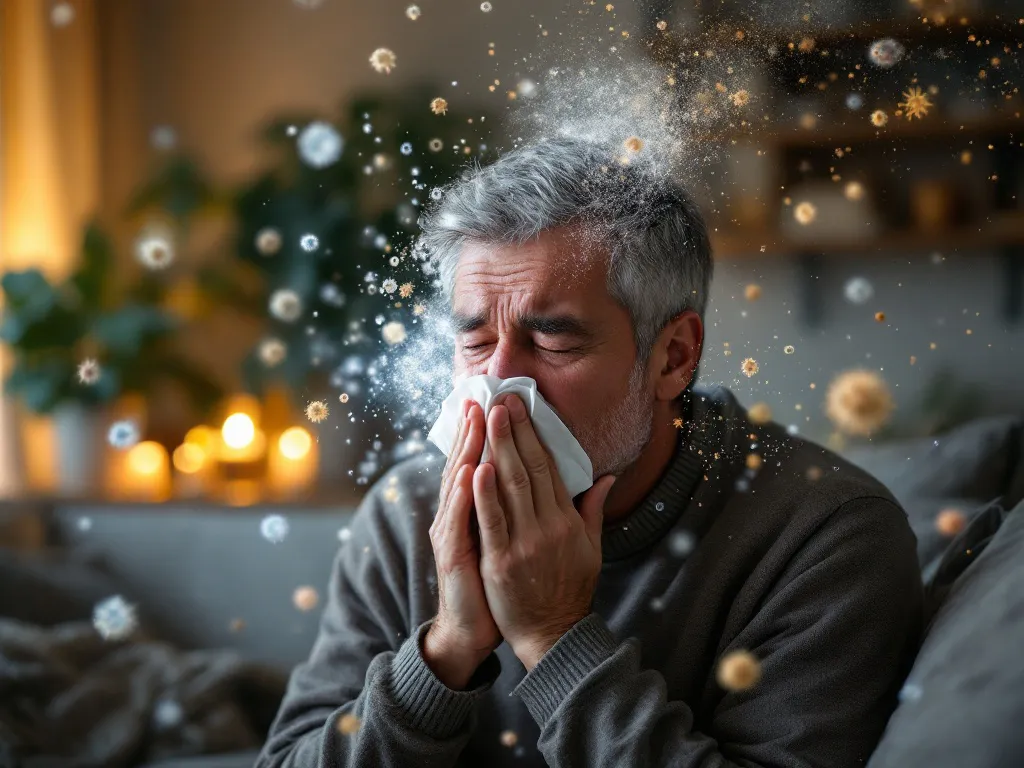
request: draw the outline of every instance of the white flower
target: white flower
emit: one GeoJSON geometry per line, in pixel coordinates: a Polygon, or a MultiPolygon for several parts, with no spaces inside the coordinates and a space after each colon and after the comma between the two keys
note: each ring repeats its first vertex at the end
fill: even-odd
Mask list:
{"type": "Polygon", "coordinates": [[[328,123],[321,121],[315,121],[307,126],[300,134],[297,141],[299,153],[304,162],[311,166],[318,169],[327,167],[337,162],[341,155],[344,144],[342,137],[334,127],[328,123]]]}
{"type": "Polygon", "coordinates": [[[132,447],[139,441],[140,437],[138,426],[132,420],[122,420],[114,423],[110,428],[108,432],[108,441],[115,449],[124,450],[132,447]]]}
{"type": "Polygon", "coordinates": [[[93,614],[93,624],[95,628],[104,639],[113,641],[124,639],[133,633],[137,625],[137,620],[134,606],[126,602],[122,596],[116,595],[101,602],[95,606],[93,614]]]}
{"type": "Polygon", "coordinates": [[[279,289],[271,295],[269,303],[269,310],[272,316],[284,322],[294,322],[301,316],[303,309],[301,299],[295,291],[290,289],[279,289]]]}

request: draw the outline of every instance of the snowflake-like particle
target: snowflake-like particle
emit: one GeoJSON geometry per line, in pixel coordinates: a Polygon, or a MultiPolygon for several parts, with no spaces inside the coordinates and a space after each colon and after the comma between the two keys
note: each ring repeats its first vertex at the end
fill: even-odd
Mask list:
{"type": "Polygon", "coordinates": [[[137,241],[135,246],[136,256],[139,262],[146,268],[154,271],[165,269],[170,266],[174,259],[174,252],[171,240],[164,234],[148,233],[141,236],[137,241]]]}
{"type": "Polygon", "coordinates": [[[263,340],[260,344],[258,350],[258,356],[263,365],[269,368],[275,367],[283,361],[287,354],[287,347],[284,342],[276,338],[269,338],[263,340]]]}
{"type": "Polygon", "coordinates": [[[748,378],[753,376],[759,372],[759,364],[752,358],[745,358],[741,364],[741,370],[748,378]]]}
{"type": "Polygon", "coordinates": [[[77,370],[77,377],[80,383],[87,385],[92,385],[99,381],[101,374],[101,370],[98,361],[92,358],[87,358],[79,363],[77,370]]]}
{"type": "Polygon", "coordinates": [[[406,8],[405,14],[408,19],[415,21],[420,17],[422,13],[420,7],[417,5],[411,5],[406,8]]]}
{"type": "Polygon", "coordinates": [[[391,70],[397,65],[397,58],[394,52],[387,48],[382,47],[375,50],[371,55],[369,60],[374,69],[379,73],[390,74],[391,70]]]}
{"type": "Polygon", "coordinates": [[[288,534],[290,529],[289,521],[281,515],[273,514],[265,517],[261,520],[260,527],[261,536],[268,541],[274,544],[278,544],[284,541],[288,534]]]}
{"type": "Polygon", "coordinates": [[[412,294],[414,290],[414,285],[410,282],[406,282],[401,285],[399,289],[399,293],[402,298],[409,298],[412,294]]]}
{"type": "Polygon", "coordinates": [[[403,342],[406,338],[406,330],[404,324],[397,321],[393,321],[384,325],[382,329],[382,337],[389,346],[394,346],[403,342]]]}
{"type": "Polygon", "coordinates": [[[327,405],[324,401],[317,400],[309,403],[305,410],[306,417],[313,423],[321,423],[329,416],[329,409],[327,405]]]}
{"type": "Polygon", "coordinates": [[[888,121],[888,114],[882,110],[874,110],[870,116],[870,121],[874,127],[884,127],[888,121]]]}
{"type": "Polygon", "coordinates": [[[140,437],[139,429],[133,420],[121,420],[112,424],[108,432],[108,441],[110,445],[119,450],[124,450],[132,447],[139,441],[140,437]]]}
{"type": "Polygon", "coordinates": [[[318,169],[325,168],[337,162],[342,153],[344,142],[338,131],[329,123],[322,121],[314,121],[305,127],[298,137],[297,145],[300,156],[307,165],[318,169]]]}
{"type": "Polygon", "coordinates": [[[300,240],[300,247],[307,252],[313,252],[317,250],[319,246],[319,240],[317,236],[310,233],[302,236],[300,240]]]}
{"type": "Polygon", "coordinates": [[[393,295],[398,288],[397,282],[393,278],[388,278],[383,281],[382,286],[383,290],[389,295],[393,295]]]}
{"type": "Polygon", "coordinates": [[[844,287],[844,296],[848,302],[858,305],[862,305],[871,299],[875,293],[872,284],[865,277],[855,277],[848,280],[844,287]]]}
{"type": "Polygon", "coordinates": [[[279,252],[283,244],[283,239],[279,231],[272,227],[264,227],[257,232],[255,239],[255,246],[257,251],[260,255],[268,257],[274,255],[279,252]]]}
{"type": "Polygon", "coordinates": [[[279,289],[272,294],[269,301],[269,310],[272,316],[284,322],[293,322],[301,316],[303,307],[301,299],[295,291],[290,289],[279,289]]]}
{"type": "Polygon", "coordinates": [[[905,109],[907,119],[910,120],[916,117],[920,119],[927,115],[928,110],[934,105],[929,99],[927,94],[917,87],[911,87],[908,92],[903,93],[905,101],[897,103],[899,106],[905,109]]]}
{"type": "Polygon", "coordinates": [[[137,620],[135,607],[127,602],[121,595],[116,595],[102,601],[95,606],[93,614],[93,626],[105,640],[117,641],[126,638],[134,632],[137,625],[137,620]]]}
{"type": "Polygon", "coordinates": [[[730,95],[730,98],[734,106],[738,107],[742,107],[749,103],[750,96],[748,91],[744,89],[741,89],[730,95]]]}
{"type": "Polygon", "coordinates": [[[869,48],[868,54],[871,61],[877,66],[884,68],[890,68],[899,62],[902,58],[905,52],[904,47],[897,41],[891,38],[885,38],[873,42],[869,48]]]}

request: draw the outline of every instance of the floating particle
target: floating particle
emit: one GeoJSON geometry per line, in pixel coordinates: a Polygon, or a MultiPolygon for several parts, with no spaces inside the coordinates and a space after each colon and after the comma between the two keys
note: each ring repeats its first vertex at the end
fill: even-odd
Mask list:
{"type": "MultiPolygon", "coordinates": [[[[439,138],[432,138],[428,143],[428,149],[432,152],[436,153],[441,151],[444,147],[443,141],[439,138]]],[[[438,192],[438,199],[440,198],[440,194],[439,190],[434,190],[438,192]]],[[[432,194],[433,197],[433,191],[432,194]]]]}
{"type": "Polygon", "coordinates": [[[803,201],[794,208],[794,219],[800,224],[805,226],[811,224],[815,219],[817,214],[817,210],[813,203],[807,201],[803,201]]]}
{"type": "Polygon", "coordinates": [[[271,295],[269,302],[269,310],[272,316],[284,322],[293,322],[301,316],[303,307],[301,299],[295,291],[290,289],[279,289],[271,295]]]}
{"type": "Polygon", "coordinates": [[[305,612],[313,609],[319,604],[319,596],[317,590],[310,586],[300,586],[294,592],[292,598],[293,605],[299,610],[305,612]]]}
{"type": "Polygon", "coordinates": [[[890,38],[884,38],[874,42],[869,46],[868,55],[871,62],[877,66],[883,68],[890,68],[896,64],[903,58],[905,51],[904,46],[894,39],[890,38]]]}
{"type": "Polygon", "coordinates": [[[424,314],[426,310],[426,305],[418,303],[413,306],[413,311],[414,315],[419,316],[424,314]]]}
{"type": "Polygon", "coordinates": [[[664,510],[665,506],[666,505],[662,502],[660,501],[655,504],[655,507],[656,511],[660,512],[664,510]]]}
{"type": "Polygon", "coordinates": [[[389,346],[393,346],[402,343],[406,338],[406,330],[404,324],[398,321],[392,321],[383,326],[382,331],[382,337],[389,346]]]}
{"type": "Polygon", "coordinates": [[[307,252],[313,252],[317,250],[319,246],[319,240],[317,236],[313,234],[304,234],[300,240],[300,247],[307,252]]]}
{"type": "Polygon", "coordinates": [[[485,13],[489,13],[493,8],[492,3],[486,1],[481,3],[480,10],[485,13]]]}
{"type": "Polygon", "coordinates": [[[347,403],[349,399],[349,395],[346,393],[341,393],[339,396],[339,400],[342,404],[347,403]]]}
{"type": "Polygon", "coordinates": [[[264,256],[268,257],[277,254],[280,250],[283,244],[283,239],[279,231],[272,227],[264,227],[257,232],[255,239],[255,245],[257,252],[264,256]]]}
{"type": "Polygon", "coordinates": [[[393,278],[388,278],[383,281],[382,286],[383,290],[389,295],[393,295],[398,288],[397,282],[393,278]]]}
{"type": "Polygon", "coordinates": [[[105,640],[117,641],[128,637],[135,631],[137,624],[137,619],[135,607],[127,602],[120,594],[101,601],[95,607],[93,613],[93,626],[105,640]]]}
{"type": "Polygon", "coordinates": [[[405,14],[407,18],[415,22],[422,14],[420,7],[417,5],[411,5],[406,8],[405,14]]]}
{"type": "Polygon", "coordinates": [[[674,427],[680,429],[684,426],[684,422],[682,418],[676,417],[672,422],[674,427]]]}
{"type": "Polygon", "coordinates": [[[826,414],[840,432],[851,435],[868,437],[878,431],[889,419],[894,408],[892,398],[887,384],[878,373],[864,369],[854,369],[839,374],[832,382],[826,395],[826,414]]]}
{"type": "Polygon", "coordinates": [[[384,490],[382,494],[385,501],[392,503],[394,503],[398,501],[400,497],[400,494],[397,488],[392,486],[384,490]]]}
{"type": "Polygon", "coordinates": [[[500,743],[504,746],[510,748],[514,747],[517,743],[518,737],[515,731],[509,730],[504,730],[499,737],[500,743]]]}
{"type": "Polygon", "coordinates": [[[239,618],[235,618],[230,622],[229,626],[229,630],[234,633],[244,630],[245,626],[245,621],[239,618]]]}
{"type": "Polygon", "coordinates": [[[759,425],[767,423],[771,420],[772,414],[770,406],[766,403],[762,402],[752,404],[747,412],[747,418],[752,424],[759,425]]]}
{"type": "Polygon", "coordinates": [[[935,526],[939,533],[950,538],[954,537],[964,530],[967,525],[967,519],[964,513],[957,509],[945,509],[940,512],[935,521],[935,526]]]}
{"type": "Polygon", "coordinates": [[[276,544],[282,543],[288,535],[290,528],[289,522],[284,516],[277,514],[273,514],[265,517],[261,520],[260,526],[260,530],[262,537],[271,543],[276,544]]]}
{"type": "Polygon", "coordinates": [[[149,232],[139,237],[135,245],[136,259],[146,268],[152,270],[161,270],[170,266],[174,259],[174,250],[170,239],[165,233],[149,232]]]}
{"type": "Polygon", "coordinates": [[[844,287],[844,296],[848,302],[858,305],[862,305],[871,299],[874,294],[873,286],[866,278],[860,277],[855,277],[848,280],[844,287]]]}
{"type": "Polygon", "coordinates": [[[413,151],[413,147],[411,143],[405,141],[400,147],[400,153],[405,156],[411,155],[413,151]]]}
{"type": "Polygon", "coordinates": [[[844,196],[851,201],[856,201],[860,200],[864,197],[865,191],[863,184],[857,181],[849,181],[844,187],[844,196]]]}
{"type": "Polygon", "coordinates": [[[537,95],[537,86],[535,82],[529,79],[523,79],[518,82],[516,89],[519,95],[525,98],[530,99],[537,95]]]}
{"type": "Polygon", "coordinates": [[[391,164],[391,159],[386,153],[376,153],[373,157],[373,165],[376,170],[382,171],[388,169],[391,164]]]}
{"type": "Polygon", "coordinates": [[[157,730],[169,730],[177,727],[182,722],[183,716],[183,711],[180,704],[176,701],[171,699],[161,699],[155,703],[152,717],[153,723],[157,730]]]}
{"type": "Polygon", "coordinates": [[[284,342],[276,338],[269,338],[262,340],[258,348],[258,356],[263,365],[269,368],[275,367],[283,361],[287,354],[287,347],[284,342]]]}
{"type": "Polygon", "coordinates": [[[666,21],[660,19],[656,24],[656,28],[660,31],[665,31],[668,25],[666,21]]]}
{"type": "Polygon", "coordinates": [[[691,532],[683,530],[673,532],[670,536],[668,544],[669,550],[674,556],[682,558],[689,556],[696,547],[696,540],[691,532]]]}
{"type": "Polygon", "coordinates": [[[92,385],[99,381],[101,374],[101,369],[98,362],[92,358],[87,358],[78,364],[77,371],[77,377],[80,383],[87,385],[92,385]]]}
{"type": "Polygon", "coordinates": [[[720,686],[725,689],[734,692],[748,690],[758,683],[761,677],[761,666],[755,656],[746,650],[737,650],[730,652],[723,656],[717,667],[716,678],[720,686]]]}
{"type": "Polygon", "coordinates": [[[393,267],[397,267],[401,261],[397,255],[390,257],[389,261],[389,265],[393,267]]]}
{"type": "Polygon", "coordinates": [[[298,152],[303,161],[311,167],[319,169],[327,167],[337,162],[342,153],[344,142],[338,131],[329,123],[322,121],[314,121],[305,127],[299,136],[297,142],[298,152]]]}
{"type": "Polygon", "coordinates": [[[845,104],[848,109],[855,111],[863,107],[864,103],[864,98],[860,93],[852,92],[846,95],[845,104]]]}
{"type": "Polygon", "coordinates": [[[900,703],[911,703],[920,700],[923,694],[921,687],[913,683],[908,683],[904,684],[898,694],[898,699],[900,703]]]}
{"type": "Polygon", "coordinates": [[[664,608],[664,599],[660,597],[653,597],[649,602],[649,607],[651,611],[657,612],[661,612],[664,608]]]}
{"type": "Polygon", "coordinates": [[[816,48],[816,41],[810,37],[805,37],[798,43],[798,50],[803,53],[810,53],[816,48]]]}
{"type": "Polygon", "coordinates": [[[750,96],[748,91],[744,89],[740,89],[729,96],[734,106],[738,107],[742,107],[749,103],[750,96]]]}
{"type": "Polygon", "coordinates": [[[414,290],[414,286],[411,282],[407,282],[400,285],[399,291],[401,298],[409,298],[412,294],[414,290]]]}
{"type": "Polygon", "coordinates": [[[745,358],[741,364],[741,370],[748,378],[753,376],[759,372],[759,364],[752,358],[745,358]]]}
{"type": "Polygon", "coordinates": [[[874,319],[878,322],[884,322],[886,318],[885,312],[879,311],[874,314],[874,319]]]}
{"type": "Polygon", "coordinates": [[[633,136],[628,138],[624,141],[623,145],[628,152],[634,153],[638,153],[644,148],[644,142],[639,137],[633,136]]]}
{"type": "Polygon", "coordinates": [[[810,466],[806,471],[805,475],[808,480],[812,482],[815,482],[821,478],[823,474],[823,472],[820,467],[814,466],[810,466]]]}
{"type": "Polygon", "coordinates": [[[390,74],[391,70],[397,65],[397,58],[394,52],[387,48],[382,47],[375,50],[371,55],[369,60],[374,69],[379,73],[390,74]]]}
{"type": "Polygon", "coordinates": [[[973,157],[971,150],[965,150],[960,153],[960,162],[964,165],[970,165],[972,161],[973,157]]]}
{"type": "Polygon", "coordinates": [[[52,8],[50,14],[51,23],[56,27],[65,27],[72,23],[75,17],[75,10],[73,6],[70,2],[57,2],[52,8]]]}
{"type": "Polygon", "coordinates": [[[121,420],[113,423],[108,432],[108,441],[110,445],[119,450],[124,450],[132,447],[139,441],[140,437],[139,429],[135,422],[131,420],[121,420]]]}
{"type": "Polygon", "coordinates": [[[447,113],[448,103],[443,97],[436,97],[431,101],[430,106],[431,111],[436,115],[443,115],[447,113]]]}
{"type": "Polygon", "coordinates": [[[870,116],[870,122],[876,127],[884,127],[888,121],[888,115],[882,110],[874,110],[870,116]]]}
{"type": "Polygon", "coordinates": [[[150,144],[156,149],[163,151],[168,151],[175,148],[177,144],[177,134],[173,127],[166,125],[161,125],[153,128],[150,134],[150,144]]]}
{"type": "Polygon", "coordinates": [[[795,353],[795,347],[792,345],[786,345],[783,350],[785,355],[791,355],[795,353]]]}
{"type": "Polygon", "coordinates": [[[744,294],[747,301],[756,301],[762,296],[762,288],[757,284],[750,283],[745,287],[744,294]]]}
{"type": "Polygon", "coordinates": [[[80,532],[87,532],[92,529],[93,522],[91,518],[87,516],[83,516],[76,521],[77,527],[80,532]]]}
{"type": "Polygon", "coordinates": [[[903,107],[906,112],[907,119],[910,120],[915,117],[922,118],[927,115],[928,110],[935,105],[928,99],[928,95],[919,88],[915,87],[911,87],[908,91],[903,93],[905,101],[898,103],[898,106],[903,107]]]}
{"type": "Polygon", "coordinates": [[[346,735],[352,734],[359,730],[361,723],[360,718],[347,712],[341,716],[337,723],[337,729],[341,734],[346,735]]]}
{"type": "Polygon", "coordinates": [[[341,543],[348,541],[351,537],[351,530],[347,527],[343,527],[339,529],[337,535],[338,539],[341,543]]]}
{"type": "Polygon", "coordinates": [[[329,416],[329,410],[327,404],[323,401],[317,400],[309,403],[304,411],[306,416],[312,423],[321,423],[329,416]]]}
{"type": "Polygon", "coordinates": [[[762,457],[758,454],[752,453],[746,456],[745,464],[748,469],[752,470],[756,470],[761,468],[763,461],[762,457]]]}

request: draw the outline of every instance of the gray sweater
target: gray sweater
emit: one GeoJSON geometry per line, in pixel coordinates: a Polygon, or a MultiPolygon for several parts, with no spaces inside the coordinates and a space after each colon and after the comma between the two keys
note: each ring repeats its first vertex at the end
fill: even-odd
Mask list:
{"type": "Polygon", "coordinates": [[[433,448],[394,467],[371,488],[359,508],[333,567],[320,632],[308,661],[296,668],[257,767],[336,768],[343,766],[608,767],[863,766],[881,736],[916,648],[921,627],[922,590],[913,536],[901,507],[878,481],[817,445],[792,437],[776,424],[753,426],[729,392],[718,389],[694,394],[675,457],[642,505],[603,531],[603,565],[590,614],[561,638],[529,674],[504,643],[483,663],[465,691],[450,690],[435,677],[422,658],[421,640],[437,610],[435,569],[428,530],[436,509],[444,456],[433,448]],[[761,682],[743,692],[726,692],[716,681],[715,667],[722,656],[735,648],[751,651],[761,663],[761,682]],[[747,466],[750,453],[761,456],[760,469],[747,466]]]}

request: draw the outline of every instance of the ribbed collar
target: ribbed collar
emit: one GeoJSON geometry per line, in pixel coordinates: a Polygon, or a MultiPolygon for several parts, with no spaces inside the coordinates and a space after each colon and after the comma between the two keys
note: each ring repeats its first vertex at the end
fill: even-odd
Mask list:
{"type": "Polygon", "coordinates": [[[724,417],[723,412],[736,403],[726,390],[696,391],[689,395],[683,405],[684,426],[679,431],[679,437],[673,457],[655,486],[638,507],[625,517],[605,527],[602,532],[602,553],[604,562],[626,559],[653,545],[667,534],[690,504],[693,495],[715,453],[723,450],[728,438],[732,420],[724,417]]]}

